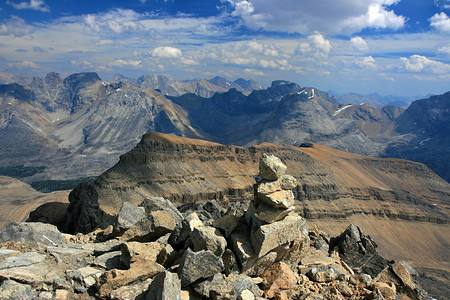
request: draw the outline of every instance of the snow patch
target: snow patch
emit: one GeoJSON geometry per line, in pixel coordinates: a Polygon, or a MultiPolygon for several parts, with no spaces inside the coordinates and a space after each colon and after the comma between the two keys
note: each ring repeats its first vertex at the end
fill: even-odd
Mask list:
{"type": "Polygon", "coordinates": [[[311,99],[315,97],[315,92],[313,88],[312,91],[311,89],[312,94],[309,98],[308,96],[308,99],[311,99]]]}
{"type": "Polygon", "coordinates": [[[430,138],[426,138],[428,139],[423,140],[419,143],[421,146],[426,142],[432,139],[430,138]]]}
{"type": "Polygon", "coordinates": [[[333,115],[334,116],[338,115],[340,112],[352,106],[353,105],[347,105],[337,110],[333,115]]]}

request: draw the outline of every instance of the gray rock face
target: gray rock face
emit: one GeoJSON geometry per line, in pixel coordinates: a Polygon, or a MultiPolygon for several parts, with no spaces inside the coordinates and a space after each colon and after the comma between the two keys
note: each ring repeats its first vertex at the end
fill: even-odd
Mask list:
{"type": "Polygon", "coordinates": [[[0,286],[0,298],[3,299],[18,299],[29,300],[36,299],[37,297],[37,293],[33,290],[32,290],[30,285],[22,284],[12,280],[5,280],[0,286]]]}
{"type": "Polygon", "coordinates": [[[181,300],[181,282],[177,275],[177,274],[165,271],[160,273],[154,277],[152,282],[150,285],[149,290],[146,296],[146,300],[181,300]]]}
{"type": "Polygon", "coordinates": [[[379,274],[387,265],[387,261],[376,251],[377,245],[369,236],[365,236],[361,229],[357,226],[351,224],[340,236],[332,240],[330,245],[330,249],[334,249],[336,247],[342,259],[352,268],[361,270],[361,271],[370,275],[373,277],[379,274]]]}
{"type": "Polygon", "coordinates": [[[25,243],[36,243],[42,245],[51,246],[62,245],[67,243],[66,239],[63,234],[59,232],[56,226],[48,224],[42,223],[27,223],[25,222],[19,223],[12,222],[7,224],[5,230],[0,232],[0,242],[13,241],[25,243]]]}
{"type": "Polygon", "coordinates": [[[220,272],[224,271],[224,265],[221,259],[208,250],[204,250],[197,252],[187,249],[181,261],[178,271],[178,275],[181,281],[181,286],[184,287],[188,285],[201,278],[206,278],[220,272]]]}
{"type": "Polygon", "coordinates": [[[145,209],[142,207],[138,207],[134,205],[129,202],[124,202],[121,208],[117,217],[117,227],[121,229],[126,229],[130,228],[141,220],[145,217],[145,209]]]}

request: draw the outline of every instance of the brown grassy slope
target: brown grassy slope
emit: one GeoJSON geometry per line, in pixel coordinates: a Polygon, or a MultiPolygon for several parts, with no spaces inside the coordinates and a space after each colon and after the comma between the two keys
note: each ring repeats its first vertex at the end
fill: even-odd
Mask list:
{"type": "Polygon", "coordinates": [[[39,206],[45,203],[52,202],[61,202],[68,203],[68,195],[70,191],[58,191],[47,194],[41,193],[32,188],[31,186],[20,181],[6,176],[0,176],[0,230],[2,230],[7,223],[11,221],[19,222],[24,221],[28,218],[30,212],[34,210],[39,206]]]}

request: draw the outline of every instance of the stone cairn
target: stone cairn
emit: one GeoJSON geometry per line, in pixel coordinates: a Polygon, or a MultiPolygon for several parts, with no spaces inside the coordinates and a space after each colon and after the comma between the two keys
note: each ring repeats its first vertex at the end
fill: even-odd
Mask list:
{"type": "Polygon", "coordinates": [[[54,225],[35,222],[9,223],[0,234],[0,299],[168,299],[238,299],[242,300],[265,299],[298,299],[305,300],[322,299],[407,299],[428,299],[426,293],[417,283],[417,273],[405,262],[387,262],[376,250],[376,244],[357,227],[351,224],[340,236],[331,238],[313,228],[309,228],[305,220],[295,212],[293,189],[296,185],[295,178],[286,174],[286,166],[274,155],[264,155],[260,162],[254,199],[245,210],[240,203],[231,204],[227,212],[214,200],[201,204],[186,204],[177,208],[169,201],[160,197],[147,198],[138,205],[126,201],[110,227],[85,234],[70,235],[61,233],[54,225]]]}

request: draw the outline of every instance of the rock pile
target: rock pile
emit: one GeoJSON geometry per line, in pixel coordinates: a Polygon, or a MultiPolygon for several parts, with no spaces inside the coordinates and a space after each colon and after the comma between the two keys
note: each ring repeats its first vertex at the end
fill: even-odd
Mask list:
{"type": "Polygon", "coordinates": [[[398,299],[427,299],[427,294],[418,285],[416,272],[406,262],[388,262],[376,252],[376,244],[357,227],[352,225],[340,236],[331,238],[309,226],[294,210],[294,197],[291,190],[297,185],[295,179],[286,173],[286,166],[275,156],[264,156],[260,163],[260,172],[255,185],[255,199],[244,212],[232,207],[227,212],[215,200],[202,204],[186,204],[177,208],[168,200],[158,197],[146,199],[138,206],[125,202],[110,227],[85,234],[68,235],[59,232],[55,226],[41,223],[10,223],[0,235],[0,299],[263,299],[398,299]]]}

